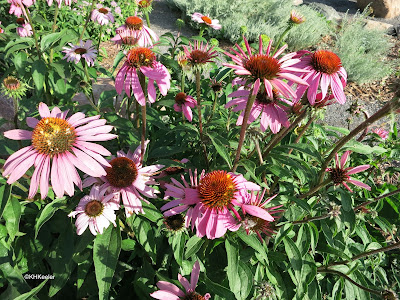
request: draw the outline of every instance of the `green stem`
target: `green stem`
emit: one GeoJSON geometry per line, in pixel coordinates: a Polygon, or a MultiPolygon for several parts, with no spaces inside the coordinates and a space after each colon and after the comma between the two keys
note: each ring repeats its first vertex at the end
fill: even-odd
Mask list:
{"type": "Polygon", "coordinates": [[[86,29],[91,18],[92,11],[93,11],[96,4],[97,4],[97,0],[93,0],[92,4],[89,10],[88,11],[86,16],[86,20],[84,26],[80,35],[79,40],[78,42],[83,39],[84,33],[86,29]]]}
{"type": "Polygon", "coordinates": [[[203,26],[201,26],[199,34],[200,37],[202,37],[205,30],[205,27],[203,26]]]}
{"type": "MultiPolygon", "coordinates": [[[[35,41],[35,45],[37,52],[38,58],[41,59],[42,59],[42,53],[39,46],[38,38],[33,22],[30,14],[28,9],[25,9],[24,5],[23,4],[21,7],[28,19],[29,24],[31,25],[33,36],[35,41]]],[[[47,64],[47,62],[46,59],[43,56],[43,58],[47,64]]]]}
{"type": "Polygon", "coordinates": [[[185,74],[182,68],[181,81],[181,92],[184,92],[185,88],[185,74]]]}
{"type": "Polygon", "coordinates": [[[97,54],[99,57],[100,53],[99,51],[102,37],[103,33],[103,26],[104,28],[103,24],[100,28],[99,41],[98,39],[97,54]]]}
{"type": "MultiPolygon", "coordinates": [[[[56,31],[57,27],[57,19],[59,11],[59,9],[58,5],[55,5],[55,10],[53,23],[52,28],[52,33],[54,33],[56,31]]],[[[50,51],[50,53],[49,62],[52,63],[53,61],[54,50],[53,47],[50,51]]]]}
{"type": "Polygon", "coordinates": [[[205,159],[206,167],[207,171],[209,167],[209,163],[208,159],[206,146],[204,142],[203,129],[202,121],[201,104],[201,83],[200,78],[201,80],[201,74],[199,70],[196,70],[196,88],[197,102],[197,106],[199,122],[199,126],[200,142],[202,145],[204,155],[205,159]]]}
{"type": "Polygon", "coordinates": [[[248,124],[247,124],[251,110],[251,109],[256,98],[257,94],[253,95],[254,87],[254,85],[253,85],[250,92],[248,97],[246,106],[242,123],[239,140],[234,163],[232,170],[232,172],[235,172],[237,168],[239,161],[240,157],[241,149],[243,145],[247,127],[248,124]]]}
{"type": "MultiPolygon", "coordinates": [[[[142,127],[141,134],[141,158],[140,160],[143,165],[143,159],[145,150],[146,132],[146,106],[147,102],[146,95],[145,93],[145,105],[141,106],[142,127]]],[[[140,84],[143,91],[146,91],[146,79],[144,74],[143,74],[140,70],[138,75],[140,84]]]]}
{"type": "Polygon", "coordinates": [[[275,54],[279,48],[280,45],[283,39],[291,29],[294,26],[290,25],[289,25],[285,31],[283,32],[278,41],[276,47],[275,45],[275,49],[273,53],[274,54],[275,54]]]}
{"type": "Polygon", "coordinates": [[[348,142],[359,133],[369,126],[373,123],[389,114],[399,108],[400,108],[400,98],[396,97],[385,105],[379,110],[369,118],[363,122],[357,127],[350,132],[347,136],[345,136],[337,142],[335,148],[331,151],[329,155],[325,160],[321,168],[320,175],[318,180],[318,184],[323,182],[327,167],[330,162],[334,157],[337,152],[348,142]]]}
{"type": "Polygon", "coordinates": [[[99,113],[100,113],[100,111],[98,107],[96,106],[95,101],[94,95],[93,93],[92,82],[89,74],[87,68],[86,64],[85,59],[81,59],[81,62],[83,66],[85,75],[87,79],[87,82],[90,86],[90,97],[87,95],[86,95],[89,101],[89,102],[94,109],[99,113]]]}
{"type": "Polygon", "coordinates": [[[332,180],[330,178],[310,189],[307,193],[296,196],[300,199],[303,199],[312,195],[322,188],[329,184],[332,180]]]}
{"type": "MultiPolygon", "coordinates": [[[[306,131],[312,123],[317,117],[317,116],[315,113],[308,121],[302,130],[299,134],[297,138],[295,139],[294,143],[296,144],[300,141],[301,137],[305,134],[306,131]]],[[[292,153],[293,149],[293,148],[289,150],[288,154],[290,155],[292,153]]]]}
{"type": "Polygon", "coordinates": [[[144,14],[146,19],[147,26],[150,28],[150,23],[149,14],[147,10],[144,10],[144,14]]]}

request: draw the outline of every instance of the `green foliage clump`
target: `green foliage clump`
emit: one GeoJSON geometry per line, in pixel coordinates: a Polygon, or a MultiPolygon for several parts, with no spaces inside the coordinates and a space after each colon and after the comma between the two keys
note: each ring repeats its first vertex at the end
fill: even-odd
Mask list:
{"type": "MultiPolygon", "coordinates": [[[[256,40],[260,34],[266,34],[274,40],[278,40],[280,35],[285,29],[293,6],[290,1],[280,0],[263,0],[257,1],[241,0],[235,1],[234,6],[231,1],[221,0],[217,0],[210,2],[199,0],[168,0],[176,6],[190,16],[195,12],[200,12],[218,19],[223,26],[222,32],[223,36],[232,42],[236,42],[241,36],[241,27],[247,27],[247,31],[246,35],[250,39],[256,40]]],[[[318,42],[321,37],[329,33],[329,28],[325,20],[319,16],[317,12],[310,8],[305,7],[295,7],[296,11],[302,14],[306,17],[307,21],[291,31],[285,41],[293,51],[310,46],[318,42]]]]}
{"type": "Polygon", "coordinates": [[[363,83],[381,79],[391,73],[391,66],[385,60],[391,45],[389,41],[389,37],[382,32],[378,30],[369,29],[364,27],[365,13],[356,15],[354,18],[345,17],[342,22],[341,28],[336,35],[336,42],[334,51],[340,56],[342,63],[348,74],[349,80],[359,83],[363,83]]]}

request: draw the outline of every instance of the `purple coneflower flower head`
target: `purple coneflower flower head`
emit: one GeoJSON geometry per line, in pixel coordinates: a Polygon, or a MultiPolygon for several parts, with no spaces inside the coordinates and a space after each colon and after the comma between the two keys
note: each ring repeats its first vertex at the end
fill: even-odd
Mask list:
{"type": "Polygon", "coordinates": [[[103,26],[103,25],[107,25],[109,23],[114,23],[114,18],[112,14],[110,9],[103,7],[101,7],[97,9],[94,9],[91,16],[91,20],[94,21],[103,26]]]}
{"type": "Polygon", "coordinates": [[[178,279],[186,291],[183,291],[173,284],[165,281],[158,281],[157,286],[160,290],[157,291],[150,294],[150,296],[156,299],[165,300],[177,300],[182,299],[207,300],[211,298],[210,294],[206,293],[203,297],[195,291],[197,285],[200,272],[200,265],[198,261],[195,262],[191,275],[190,283],[186,278],[179,274],[178,275],[178,279]]]}
{"type": "Polygon", "coordinates": [[[93,45],[91,40],[86,40],[88,41],[84,42],[81,40],[79,45],[74,45],[70,43],[69,42],[70,48],[66,47],[62,47],[65,50],[61,51],[67,54],[63,57],[63,59],[67,59],[68,63],[73,61],[76,65],[77,64],[83,59],[85,60],[88,66],[93,66],[95,60],[97,56],[97,51],[93,45]]]}
{"type": "Polygon", "coordinates": [[[343,184],[351,193],[352,191],[346,183],[351,183],[355,185],[366,189],[371,191],[371,187],[364,183],[354,179],[349,176],[366,170],[371,167],[368,165],[362,165],[355,167],[345,167],[349,157],[351,151],[345,151],[339,161],[339,157],[337,153],[335,155],[335,168],[327,168],[327,171],[330,172],[330,176],[335,185],[343,184]]]}
{"type": "MultiPolygon", "coordinates": [[[[291,106],[291,102],[286,100],[280,95],[276,89],[273,89],[273,97],[271,98],[268,96],[265,89],[259,89],[254,103],[251,109],[250,115],[248,120],[248,124],[253,123],[260,115],[260,127],[263,132],[269,127],[274,134],[280,131],[282,125],[285,127],[289,127],[290,123],[287,116],[288,112],[287,107],[283,105],[283,102],[291,106]]],[[[250,91],[242,86],[236,91],[227,96],[230,97],[235,97],[224,106],[228,108],[235,105],[237,106],[232,110],[235,112],[242,111],[237,121],[236,125],[242,125],[244,116],[244,112],[246,107],[250,91]]]]}
{"type": "Polygon", "coordinates": [[[223,27],[221,26],[223,25],[219,24],[219,20],[215,19],[212,20],[209,16],[203,15],[201,13],[195,12],[191,17],[192,20],[198,23],[207,25],[208,26],[216,30],[219,30],[223,27]]]}
{"type": "MultiPolygon", "coordinates": [[[[319,88],[322,93],[322,99],[324,99],[328,93],[328,87],[339,104],[345,104],[346,98],[344,91],[344,87],[346,86],[347,78],[347,73],[343,67],[340,58],[333,52],[325,50],[319,50],[313,53],[306,51],[301,51],[302,55],[300,62],[294,66],[297,68],[301,68],[310,72],[306,73],[302,77],[309,85],[307,93],[307,97],[311,105],[315,104],[319,88]]],[[[297,98],[301,98],[308,87],[302,86],[297,87],[297,98]]]]}
{"type": "Polygon", "coordinates": [[[17,27],[17,34],[22,37],[28,37],[32,35],[33,33],[31,25],[28,22],[27,24],[25,20],[22,16],[21,18],[17,18],[16,22],[22,27],[17,27]]]}
{"type": "Polygon", "coordinates": [[[11,4],[9,12],[9,14],[13,14],[18,17],[19,17],[23,14],[24,14],[22,7],[22,6],[29,7],[33,5],[36,1],[37,0],[7,0],[7,2],[11,4]]]}
{"type": "MultiPolygon", "coordinates": [[[[61,7],[63,0],[55,0],[58,6],[58,8],[62,8],[61,7]]],[[[65,4],[65,5],[70,6],[71,6],[72,2],[72,0],[64,0],[65,4]]],[[[53,0],[47,0],[48,7],[49,5],[50,7],[53,3],[53,0]]]]}
{"type": "Polygon", "coordinates": [[[130,49],[126,56],[126,61],[118,72],[115,81],[116,92],[120,95],[124,89],[129,98],[133,92],[137,102],[142,106],[146,105],[146,99],[138,77],[138,72],[141,72],[148,80],[147,89],[148,99],[150,103],[154,103],[156,99],[156,92],[154,82],[156,82],[161,94],[165,96],[170,87],[170,82],[171,76],[165,66],[156,60],[156,56],[151,49],[142,47],[138,47],[130,49]]]}
{"type": "Polygon", "coordinates": [[[217,57],[217,51],[215,51],[213,46],[209,48],[209,47],[208,43],[204,44],[203,43],[196,40],[193,45],[190,42],[189,46],[183,46],[184,54],[185,54],[185,58],[189,66],[196,69],[200,69],[206,64],[210,62],[213,62],[215,57],[217,57]]]}
{"type": "MultiPolygon", "coordinates": [[[[149,203],[142,195],[149,198],[156,198],[158,191],[148,185],[156,185],[157,183],[152,177],[153,173],[158,171],[165,166],[161,165],[153,165],[144,167],[141,163],[141,145],[133,152],[124,153],[123,151],[117,152],[117,157],[112,159],[109,163],[109,166],[105,168],[106,174],[100,178],[86,178],[84,181],[84,187],[90,186],[93,184],[99,184],[99,179],[101,182],[100,190],[106,190],[116,195],[117,202],[122,197],[122,202],[125,208],[125,212],[127,217],[131,216],[134,213],[144,213],[141,202],[142,201],[149,203]]],[[[146,147],[149,141],[146,141],[146,147]]]]}
{"type": "Polygon", "coordinates": [[[246,231],[248,235],[252,232],[256,233],[262,243],[263,240],[261,234],[262,233],[270,237],[274,232],[271,222],[275,221],[277,217],[272,215],[278,214],[284,212],[284,210],[276,210],[283,206],[281,205],[266,208],[265,206],[273,199],[278,195],[274,195],[263,202],[263,200],[265,193],[265,189],[262,194],[257,193],[256,195],[252,193],[247,193],[242,199],[243,201],[240,206],[242,210],[243,217],[240,221],[242,226],[246,231]],[[264,218],[257,217],[255,213],[251,211],[255,209],[260,209],[264,210],[264,218]]]}
{"type": "Polygon", "coordinates": [[[306,18],[304,16],[293,10],[292,9],[290,16],[289,22],[292,24],[297,24],[297,25],[302,23],[306,21],[306,18]]]}
{"type": "MultiPolygon", "coordinates": [[[[194,177],[190,171],[190,184],[182,178],[184,185],[171,177],[172,184],[165,184],[166,188],[165,197],[172,197],[176,198],[162,207],[161,210],[164,211],[164,216],[170,216],[187,210],[186,221],[186,227],[191,223],[192,229],[196,226],[196,235],[200,237],[207,236],[208,239],[213,239],[221,237],[225,234],[227,230],[235,231],[240,227],[231,214],[232,211],[238,218],[240,218],[234,206],[240,205],[243,192],[249,190],[260,190],[259,186],[244,179],[243,175],[238,175],[224,171],[219,170],[208,173],[202,172],[198,182],[196,171],[194,177]]],[[[265,214],[259,216],[265,218],[265,214]]]]}
{"type": "Polygon", "coordinates": [[[254,88],[253,95],[257,94],[260,88],[265,89],[267,96],[272,99],[273,97],[273,88],[280,94],[287,98],[295,98],[296,96],[295,91],[283,80],[288,80],[303,85],[308,86],[308,83],[293,73],[298,72],[296,73],[310,72],[293,66],[301,61],[297,58],[294,58],[298,53],[290,53],[285,55],[279,59],[279,55],[288,47],[285,45],[278,50],[275,54],[271,55],[272,40],[271,39],[264,54],[261,35],[259,39],[259,50],[257,54],[253,54],[246,38],[244,40],[247,51],[247,55],[239,45],[236,45],[238,52],[232,48],[230,49],[235,53],[233,54],[226,52],[224,53],[232,58],[235,64],[225,63],[223,65],[234,69],[236,74],[246,79],[248,84],[254,84],[254,88]]]}
{"type": "Polygon", "coordinates": [[[125,43],[123,37],[130,35],[137,40],[137,45],[141,47],[152,47],[154,42],[158,41],[159,39],[155,32],[145,25],[144,26],[143,21],[140,17],[134,16],[130,16],[125,20],[125,24],[117,28],[116,31],[117,35],[111,39],[114,43],[120,45],[125,43]]]}
{"type": "Polygon", "coordinates": [[[116,227],[115,219],[116,220],[115,210],[119,210],[119,205],[113,201],[114,194],[105,195],[105,191],[101,191],[98,186],[93,186],[89,195],[83,196],[75,210],[68,215],[70,217],[77,217],[75,224],[77,228],[77,234],[81,235],[88,227],[93,235],[102,234],[104,230],[112,223],[116,227]]]}
{"type": "Polygon", "coordinates": [[[388,138],[389,132],[386,130],[382,128],[375,128],[377,129],[372,129],[372,132],[378,135],[384,140],[386,140],[388,138]]]}
{"type": "Polygon", "coordinates": [[[113,139],[118,136],[109,133],[114,127],[106,124],[106,119],[99,119],[100,115],[89,117],[80,112],[74,114],[70,117],[66,118],[68,111],[63,112],[56,106],[51,112],[45,103],[40,103],[39,107],[40,120],[28,117],[26,121],[28,126],[33,128],[33,132],[28,130],[16,129],[4,132],[4,137],[15,140],[32,140],[31,145],[23,148],[11,155],[4,164],[3,176],[9,176],[7,183],[11,184],[23,176],[30,167],[35,166],[35,171],[33,172],[28,198],[34,198],[39,186],[42,199],[47,196],[50,178],[54,192],[59,199],[65,192],[70,196],[74,195],[74,184],[82,189],[81,179],[76,169],[77,168],[90,176],[97,177],[107,175],[103,166],[111,166],[103,157],[112,154],[101,145],[91,143],[95,141],[104,141],[113,139]]]}
{"type": "Polygon", "coordinates": [[[194,98],[190,96],[185,94],[184,92],[179,92],[175,97],[175,99],[174,110],[178,112],[183,112],[184,115],[188,120],[190,123],[192,120],[192,112],[191,108],[192,108],[196,107],[197,103],[197,102],[194,98]]]}

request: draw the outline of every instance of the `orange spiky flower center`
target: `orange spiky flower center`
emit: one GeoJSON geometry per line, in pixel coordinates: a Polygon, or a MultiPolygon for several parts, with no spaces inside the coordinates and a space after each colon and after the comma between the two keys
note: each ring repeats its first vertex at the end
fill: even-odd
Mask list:
{"type": "Polygon", "coordinates": [[[314,69],[319,72],[329,74],[333,74],[337,72],[338,72],[342,65],[341,62],[340,58],[334,53],[330,51],[324,50],[319,50],[312,54],[311,59],[311,63],[314,69]]]}
{"type": "Polygon", "coordinates": [[[331,178],[332,180],[335,184],[339,184],[347,180],[348,176],[345,170],[340,168],[331,168],[330,171],[331,178]]]}
{"type": "Polygon", "coordinates": [[[70,125],[65,119],[51,117],[47,117],[40,120],[36,126],[33,131],[32,138],[32,145],[39,153],[51,156],[51,157],[57,154],[64,153],[71,150],[71,148],[75,141],[76,135],[75,128],[70,125]]]}
{"type": "Polygon", "coordinates": [[[252,56],[243,64],[244,68],[248,70],[254,78],[264,79],[271,80],[277,77],[279,72],[281,71],[281,67],[279,61],[272,57],[262,54],[258,54],[252,56]]]}
{"type": "Polygon", "coordinates": [[[90,217],[96,217],[102,214],[103,210],[104,210],[104,206],[102,202],[97,200],[93,200],[89,202],[88,202],[85,207],[85,213],[90,217]]]}
{"type": "Polygon", "coordinates": [[[104,8],[100,8],[98,11],[103,14],[108,14],[109,10],[108,12],[108,9],[104,8]]]}
{"type": "Polygon", "coordinates": [[[25,23],[25,19],[22,17],[16,19],[16,23],[20,25],[24,25],[25,23]]]}
{"type": "Polygon", "coordinates": [[[178,93],[175,97],[175,101],[177,104],[181,105],[185,104],[186,100],[186,94],[187,93],[182,92],[178,93]]]}
{"type": "Polygon", "coordinates": [[[167,217],[164,217],[164,223],[167,228],[168,229],[175,232],[180,230],[184,227],[185,221],[185,219],[183,215],[181,214],[178,214],[167,217]]]}
{"type": "Polygon", "coordinates": [[[79,54],[81,55],[87,53],[87,49],[83,48],[78,48],[73,51],[77,54],[79,54]]]}
{"type": "Polygon", "coordinates": [[[139,68],[142,66],[148,66],[146,67],[152,66],[152,65],[156,58],[155,54],[148,48],[140,47],[130,49],[127,55],[127,60],[130,66],[137,68],[139,68]]]}
{"type": "Polygon", "coordinates": [[[218,209],[222,209],[230,205],[234,197],[237,190],[237,184],[233,180],[230,174],[225,171],[217,170],[219,171],[214,171],[207,174],[201,179],[199,184],[198,189],[200,195],[201,201],[206,207],[218,209]]]}
{"type": "Polygon", "coordinates": [[[143,26],[143,22],[142,19],[136,16],[130,16],[125,20],[125,24],[129,29],[134,30],[141,30],[143,26]]]}
{"type": "Polygon", "coordinates": [[[138,174],[138,170],[136,164],[132,160],[125,157],[118,157],[113,159],[110,163],[111,167],[106,168],[106,173],[107,173],[106,177],[109,183],[113,186],[119,188],[124,188],[130,186],[137,178],[138,174]]]}
{"type": "Polygon", "coordinates": [[[205,300],[205,298],[199,294],[193,291],[194,292],[190,292],[185,295],[182,299],[183,300],[205,300]]]}
{"type": "Polygon", "coordinates": [[[212,24],[212,20],[208,17],[206,16],[202,16],[201,18],[205,23],[209,25],[210,24],[212,24]]]}
{"type": "Polygon", "coordinates": [[[12,76],[7,76],[3,81],[4,86],[9,90],[17,90],[21,85],[20,81],[16,78],[12,76]]]}

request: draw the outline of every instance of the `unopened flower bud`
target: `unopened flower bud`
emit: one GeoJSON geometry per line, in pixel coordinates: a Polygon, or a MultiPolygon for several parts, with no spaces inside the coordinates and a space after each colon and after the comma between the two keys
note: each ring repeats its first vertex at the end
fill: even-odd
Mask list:
{"type": "Polygon", "coordinates": [[[180,29],[185,26],[185,24],[184,20],[180,19],[177,19],[175,25],[176,23],[176,26],[180,29]]]}

